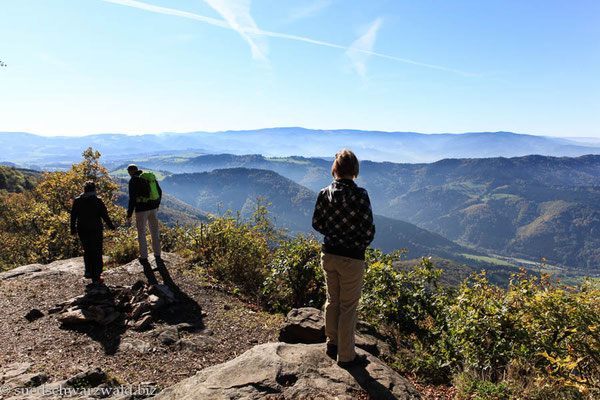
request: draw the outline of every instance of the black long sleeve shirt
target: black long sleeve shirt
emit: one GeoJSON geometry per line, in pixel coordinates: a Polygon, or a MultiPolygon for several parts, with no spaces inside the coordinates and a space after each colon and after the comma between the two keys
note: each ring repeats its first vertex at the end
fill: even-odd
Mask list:
{"type": "Polygon", "coordinates": [[[318,196],[313,215],[312,225],[315,230],[324,235],[323,252],[358,259],[364,259],[365,250],[374,238],[375,230],[369,196],[366,190],[357,186],[352,179],[336,179],[327,187],[321,190],[318,196]]]}
{"type": "Polygon", "coordinates": [[[75,199],[72,207],[70,223],[70,229],[72,234],[95,230],[103,230],[102,220],[104,220],[108,227],[112,229],[116,229],[113,224],[108,215],[107,209],[102,200],[93,194],[84,193],[75,199]]]}

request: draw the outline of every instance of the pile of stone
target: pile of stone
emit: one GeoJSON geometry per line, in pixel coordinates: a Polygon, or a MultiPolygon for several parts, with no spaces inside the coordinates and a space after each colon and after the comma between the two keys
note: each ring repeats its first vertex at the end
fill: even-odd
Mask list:
{"type": "Polygon", "coordinates": [[[57,313],[58,321],[64,325],[72,325],[93,323],[105,326],[112,324],[141,331],[150,328],[154,318],[161,309],[176,302],[174,292],[165,285],[146,285],[143,281],[139,281],[130,287],[118,286],[113,287],[101,286],[88,286],[84,294],[58,304],[49,313],[57,313]]]}

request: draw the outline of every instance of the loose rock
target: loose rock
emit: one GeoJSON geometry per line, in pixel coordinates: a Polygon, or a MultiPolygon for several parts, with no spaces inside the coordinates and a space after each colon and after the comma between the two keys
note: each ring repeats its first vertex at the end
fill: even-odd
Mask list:
{"type": "Polygon", "coordinates": [[[179,334],[177,328],[174,326],[167,326],[169,327],[164,328],[160,334],[159,333],[158,338],[163,344],[168,345],[172,344],[178,341],[179,339],[179,334]]]}
{"type": "Polygon", "coordinates": [[[151,347],[150,343],[137,339],[132,340],[124,341],[119,345],[119,351],[127,352],[128,351],[133,351],[139,353],[146,353],[150,351],[151,347]]]}
{"type": "Polygon", "coordinates": [[[133,328],[138,331],[143,331],[149,328],[149,327],[153,320],[151,315],[146,315],[146,316],[142,318],[133,325],[133,328]]]}
{"type": "Polygon", "coordinates": [[[38,319],[44,316],[44,313],[37,309],[32,309],[24,316],[29,322],[33,322],[33,321],[38,319]]]}

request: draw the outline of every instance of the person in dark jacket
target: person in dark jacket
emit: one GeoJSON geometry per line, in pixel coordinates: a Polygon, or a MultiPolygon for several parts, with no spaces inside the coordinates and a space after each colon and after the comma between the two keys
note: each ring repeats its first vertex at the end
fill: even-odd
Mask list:
{"type": "Polygon", "coordinates": [[[102,258],[103,250],[103,226],[102,221],[103,219],[110,229],[116,229],[108,215],[106,207],[102,200],[96,196],[96,187],[94,182],[89,181],[84,184],[84,192],[74,200],[71,213],[71,219],[70,228],[72,236],[78,234],[81,241],[84,252],[85,277],[92,280],[92,284],[100,284],[103,267],[103,262],[102,258]]]}
{"type": "Polygon", "coordinates": [[[357,355],[354,347],[355,341],[356,311],[362,288],[364,269],[365,250],[374,238],[375,230],[369,196],[366,190],[357,186],[354,181],[359,172],[359,162],[352,151],[345,149],[336,154],[331,172],[334,179],[332,183],[320,191],[314,210],[312,225],[315,230],[324,235],[321,257],[321,263],[325,273],[327,292],[327,301],[325,307],[325,331],[327,338],[327,355],[337,359],[340,366],[347,367],[365,362],[365,358],[357,355]]]}
{"type": "Polygon", "coordinates": [[[143,196],[144,190],[143,186],[147,185],[140,176],[144,173],[134,164],[130,164],[127,169],[131,178],[129,182],[129,201],[127,213],[128,222],[131,222],[134,211],[138,236],[138,240],[140,255],[139,260],[143,267],[144,274],[150,284],[156,284],[158,283],[148,259],[148,246],[146,236],[146,225],[148,225],[150,231],[152,248],[158,270],[165,284],[175,288],[175,285],[171,278],[164,262],[161,257],[161,246],[158,219],[158,210],[162,197],[162,190],[156,180],[156,186],[159,197],[155,200],[148,199],[143,196]]]}

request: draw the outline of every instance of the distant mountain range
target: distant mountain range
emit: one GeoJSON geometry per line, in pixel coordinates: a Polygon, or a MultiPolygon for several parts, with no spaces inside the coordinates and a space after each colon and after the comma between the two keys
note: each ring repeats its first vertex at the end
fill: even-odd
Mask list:
{"type": "Polygon", "coordinates": [[[588,154],[600,154],[600,146],[597,142],[538,136],[505,132],[479,132],[456,134],[424,134],[412,132],[391,132],[348,130],[315,130],[291,127],[241,131],[175,133],[164,133],[153,135],[102,134],[77,137],[48,137],[19,132],[0,132],[0,161],[9,161],[23,166],[51,168],[62,168],[80,159],[82,151],[91,146],[101,152],[106,160],[114,160],[151,155],[194,152],[205,154],[229,153],[239,155],[251,152],[271,157],[280,157],[292,155],[302,155],[308,157],[331,157],[343,147],[350,147],[363,160],[402,162],[431,162],[446,158],[512,157],[533,154],[560,156],[578,156],[588,154]]]}
{"type": "MultiPolygon", "coordinates": [[[[586,156],[574,158],[534,156],[512,158],[468,159],[448,159],[429,164],[406,164],[362,162],[358,183],[369,191],[375,212],[390,218],[409,222],[462,244],[500,255],[535,260],[547,259],[549,263],[587,270],[600,270],[600,156],[586,156]]],[[[316,192],[329,183],[331,161],[315,158],[290,157],[276,159],[257,156],[212,155],[184,157],[178,155],[147,158],[135,161],[142,167],[174,172],[187,171],[206,171],[215,168],[241,167],[270,169],[316,192]]],[[[207,196],[215,192],[210,204],[202,204],[202,208],[215,204],[220,191],[214,189],[218,184],[206,185],[207,196]]],[[[284,189],[280,197],[286,197],[284,189]]],[[[266,186],[260,190],[268,191],[266,186]]]]}

